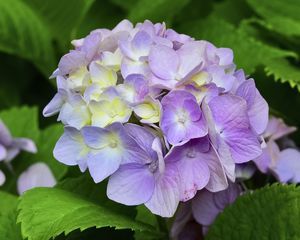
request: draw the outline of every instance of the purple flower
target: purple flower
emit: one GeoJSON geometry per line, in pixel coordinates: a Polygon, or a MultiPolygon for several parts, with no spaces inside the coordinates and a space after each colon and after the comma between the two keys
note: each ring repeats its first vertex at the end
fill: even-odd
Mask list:
{"type": "Polygon", "coordinates": [[[56,180],[48,166],[44,163],[40,162],[32,165],[20,175],[17,181],[17,188],[18,192],[20,195],[24,193],[26,191],[33,188],[38,187],[52,187],[56,184],[56,180]]]}
{"type": "Polygon", "coordinates": [[[12,160],[21,152],[19,151],[26,151],[32,153],[36,153],[37,149],[35,144],[32,140],[25,138],[13,138],[10,133],[9,131],[1,120],[0,121],[0,161],[10,162],[12,160]]]}
{"type": "Polygon", "coordinates": [[[186,201],[191,199],[195,196],[197,191],[206,188],[214,192],[223,190],[227,188],[228,184],[226,176],[218,158],[215,152],[211,146],[208,137],[202,137],[204,138],[193,139],[184,145],[173,147],[166,157],[166,161],[171,162],[175,162],[179,170],[180,184],[180,201],[186,201]]]}
{"type": "Polygon", "coordinates": [[[296,127],[290,127],[285,124],[282,119],[271,117],[269,121],[268,125],[263,135],[263,137],[267,139],[267,141],[264,145],[263,152],[259,157],[254,159],[254,162],[259,170],[263,173],[267,173],[269,172],[273,173],[280,182],[287,183],[287,182],[298,183],[300,182],[300,153],[297,149],[291,148],[286,148],[281,150],[278,144],[282,138],[296,130],[296,127]]]}
{"type": "Polygon", "coordinates": [[[275,165],[272,169],[272,170],[279,181],[283,183],[291,182],[292,183],[300,183],[300,152],[295,149],[289,148],[280,152],[277,160],[275,165]]]}
{"type": "MultiPolygon", "coordinates": [[[[232,204],[241,193],[241,189],[239,185],[232,183],[230,183],[227,189],[219,192],[213,193],[206,190],[200,190],[197,194],[193,199],[188,202],[181,204],[176,214],[174,223],[171,230],[171,234],[173,238],[177,239],[195,239],[193,238],[183,238],[183,233],[189,234],[185,229],[191,229],[195,233],[196,225],[200,231],[201,227],[204,236],[207,232],[209,227],[214,221],[220,212],[221,213],[228,205],[232,204]]],[[[198,236],[201,236],[202,234],[198,232],[198,236]]]]}
{"type": "Polygon", "coordinates": [[[152,72],[156,77],[152,79],[152,85],[157,85],[169,89],[171,89],[179,85],[193,75],[200,71],[205,61],[204,57],[204,53],[206,44],[200,41],[195,41],[193,42],[187,42],[179,49],[177,51],[167,46],[161,45],[157,45],[152,47],[149,55],[149,65],[152,72]]]}
{"type": "Polygon", "coordinates": [[[250,79],[245,81],[237,88],[236,95],[241,97],[245,99],[247,103],[247,111],[249,119],[250,124],[251,126],[257,134],[262,134],[265,130],[267,126],[268,122],[268,116],[269,110],[267,102],[265,100],[260,94],[255,85],[254,79],[250,79]]]}
{"type": "Polygon", "coordinates": [[[166,159],[164,161],[160,140],[145,128],[132,124],[126,124],[125,128],[128,134],[133,137],[140,147],[145,150],[146,153],[142,159],[136,159],[132,162],[127,164],[121,165],[120,169],[117,171],[110,177],[107,190],[107,194],[110,199],[128,205],[132,205],[145,204],[146,207],[150,209],[152,213],[157,214],[163,217],[171,217],[175,212],[179,201],[178,178],[177,174],[178,172],[176,165],[166,159]]]}
{"type": "Polygon", "coordinates": [[[166,136],[170,144],[174,145],[183,144],[189,140],[195,138],[204,137],[207,133],[207,129],[206,122],[203,115],[199,105],[195,97],[190,93],[186,91],[182,90],[174,90],[176,91],[171,91],[168,95],[164,96],[161,102],[162,104],[162,114],[161,119],[160,126],[163,132],[166,136]]]}
{"type": "Polygon", "coordinates": [[[121,164],[129,163],[135,161],[139,161],[142,156],[143,151],[131,137],[129,137],[121,123],[114,123],[105,128],[89,126],[82,128],[80,132],[74,128],[66,127],[64,135],[60,138],[55,147],[54,151],[54,155],[57,160],[67,165],[79,165],[81,171],[85,171],[88,168],[91,175],[96,183],[100,182],[117,170],[121,164]]]}
{"type": "Polygon", "coordinates": [[[121,97],[131,104],[134,105],[143,101],[149,93],[149,87],[148,82],[143,75],[135,74],[131,74],[133,75],[129,75],[124,81],[124,84],[120,84],[117,86],[117,90],[121,97]]]}
{"type": "Polygon", "coordinates": [[[251,130],[247,112],[247,106],[246,101],[239,97],[231,95],[222,95],[212,99],[208,104],[209,105],[204,104],[204,111],[209,127],[209,135],[214,147],[217,151],[221,161],[225,167],[228,177],[234,182],[234,163],[241,163],[249,161],[259,156],[262,152],[260,144],[258,140],[258,136],[251,130]]]}
{"type": "Polygon", "coordinates": [[[226,206],[231,205],[242,192],[240,186],[237,184],[231,183],[226,190],[214,193],[204,190],[200,191],[192,201],[192,209],[193,215],[197,222],[203,226],[208,227],[213,223],[218,214],[224,210],[226,206]]]}

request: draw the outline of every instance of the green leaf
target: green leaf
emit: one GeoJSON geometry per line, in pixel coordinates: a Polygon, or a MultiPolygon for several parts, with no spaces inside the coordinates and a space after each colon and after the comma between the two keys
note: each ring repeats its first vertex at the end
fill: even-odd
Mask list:
{"type": "Polygon", "coordinates": [[[148,19],[154,22],[159,22],[163,21],[167,22],[171,22],[176,13],[180,12],[181,9],[188,4],[190,0],[154,0],[150,1],[146,0],[139,0],[136,4],[131,6],[128,18],[134,22],[138,22],[143,21],[146,19],[148,19]]]}
{"type": "Polygon", "coordinates": [[[94,0],[53,0],[49,1],[31,0],[22,0],[25,2],[33,9],[34,9],[44,21],[48,27],[51,33],[54,38],[59,40],[65,47],[69,43],[72,38],[75,34],[75,29],[79,24],[91,6],[94,0]]]}
{"type": "MultiPolygon", "coordinates": [[[[155,215],[151,213],[149,209],[147,209],[144,205],[140,205],[136,207],[137,211],[137,213],[136,220],[149,224],[154,227],[158,232],[159,230],[158,216],[155,215]]],[[[134,236],[135,240],[157,240],[157,236],[150,235],[146,235],[142,233],[144,232],[135,232],[134,236]]]]}
{"type": "Polygon", "coordinates": [[[16,224],[17,212],[17,197],[8,193],[4,192],[0,192],[0,233],[1,239],[14,240],[20,240],[22,239],[21,235],[20,226],[16,224]]]}
{"type": "Polygon", "coordinates": [[[187,30],[186,32],[196,38],[201,39],[207,40],[215,44],[219,47],[227,47],[232,48],[234,52],[235,62],[239,68],[243,68],[247,74],[253,73],[258,66],[263,65],[268,61],[273,59],[277,59],[287,57],[292,57],[296,58],[297,56],[294,52],[283,50],[263,43],[253,38],[249,35],[242,29],[236,28],[231,24],[223,20],[217,18],[213,15],[208,18],[204,20],[194,21],[184,24],[179,28],[187,30]]]}
{"type": "MultiPolygon", "coordinates": [[[[95,1],[84,18],[81,22],[77,29],[75,38],[80,38],[85,36],[91,32],[92,30],[100,28],[106,28],[111,29],[113,28],[121,21],[126,17],[126,13],[122,11],[120,11],[120,8],[109,1],[95,1]]],[[[129,1],[121,1],[125,3],[124,4],[124,5],[128,4],[129,1]]]]}
{"type": "Polygon", "coordinates": [[[22,235],[29,240],[47,240],[60,234],[63,233],[67,234],[77,229],[84,230],[93,227],[99,228],[106,227],[111,227],[117,229],[128,229],[145,232],[145,234],[156,234],[155,230],[149,225],[135,221],[125,216],[113,212],[109,209],[98,205],[82,198],[78,195],[64,190],[53,188],[37,188],[27,192],[22,196],[18,207],[19,211],[18,220],[21,224],[22,235]]]}
{"type": "Polygon", "coordinates": [[[111,2],[120,7],[124,9],[125,10],[129,11],[139,0],[125,0],[127,1],[121,0],[110,0],[111,2]]]}
{"type": "Polygon", "coordinates": [[[102,206],[110,209],[116,213],[120,213],[129,217],[133,219],[136,215],[136,211],[135,208],[131,207],[111,201],[107,196],[106,193],[107,180],[100,183],[96,184],[91,177],[89,173],[82,174],[81,172],[79,177],[69,178],[64,179],[63,181],[58,183],[56,187],[70,192],[75,193],[93,202],[102,206]]]}
{"type": "Polygon", "coordinates": [[[6,110],[0,112],[0,119],[2,119],[14,137],[24,137],[32,139],[33,141],[37,141],[39,137],[38,114],[38,109],[35,107],[21,106],[23,107],[14,107],[10,109],[6,110]]]}
{"type": "Polygon", "coordinates": [[[255,12],[267,21],[267,25],[269,29],[282,34],[289,36],[300,36],[300,1],[290,0],[283,1],[281,0],[275,0],[271,1],[267,0],[246,0],[255,12]]]}
{"type": "Polygon", "coordinates": [[[290,63],[285,59],[275,59],[268,61],[266,64],[265,71],[268,76],[273,75],[275,80],[283,83],[288,82],[292,88],[297,87],[298,91],[300,91],[300,66],[295,66],[290,63]]]}
{"type": "Polygon", "coordinates": [[[239,24],[243,19],[248,18],[252,15],[252,12],[246,1],[242,0],[226,0],[219,2],[215,3],[213,10],[213,13],[215,17],[221,18],[231,23],[235,24],[239,24]]]}
{"type": "Polygon", "coordinates": [[[225,209],[223,213],[219,215],[214,223],[211,227],[206,238],[208,240],[241,240],[263,240],[274,239],[278,240],[295,239],[300,239],[300,230],[299,226],[300,220],[300,211],[299,207],[300,201],[300,188],[293,185],[283,185],[273,184],[275,185],[265,187],[259,190],[244,195],[238,198],[234,204],[225,209]]]}
{"type": "Polygon", "coordinates": [[[40,19],[30,7],[20,0],[12,0],[8,1],[4,0],[0,0],[0,51],[18,56],[32,61],[45,76],[49,76],[54,67],[55,60],[51,41],[52,40],[47,28],[40,19]]]}

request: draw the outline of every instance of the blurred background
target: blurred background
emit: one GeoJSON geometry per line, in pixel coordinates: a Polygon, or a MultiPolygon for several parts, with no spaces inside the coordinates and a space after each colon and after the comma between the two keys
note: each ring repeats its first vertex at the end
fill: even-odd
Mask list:
{"type": "MultiPolygon", "coordinates": [[[[197,39],[202,39],[210,41],[219,47],[228,47],[234,49],[236,68],[243,68],[248,75],[254,78],[259,89],[269,104],[271,114],[281,117],[290,125],[300,127],[300,65],[299,61],[300,49],[300,0],[294,0],[143,0],[0,0],[0,117],[6,121],[14,136],[29,137],[36,142],[40,151],[33,157],[25,154],[21,155],[22,161],[13,163],[16,176],[26,168],[30,162],[43,161],[47,162],[58,180],[63,178],[68,170],[68,176],[77,175],[77,172],[72,172],[52,158],[53,147],[61,133],[63,127],[59,124],[51,125],[56,122],[56,116],[47,119],[43,118],[41,112],[43,108],[56,93],[55,81],[48,78],[56,68],[60,57],[71,49],[71,40],[83,37],[96,28],[112,28],[123,19],[128,19],[135,23],[148,19],[154,22],[165,22],[168,28],[172,28],[181,33],[188,34],[197,39]]],[[[119,239],[127,234],[132,235],[130,231],[111,232],[103,228],[100,234],[108,239],[119,239]]],[[[16,179],[12,178],[5,184],[4,189],[14,192],[16,179]]],[[[296,132],[291,136],[300,147],[300,133],[296,132]]],[[[91,229],[80,236],[95,236],[96,229],[91,229]]],[[[97,191],[104,191],[100,187],[97,191]]],[[[66,239],[73,239],[72,235],[66,239]]]]}

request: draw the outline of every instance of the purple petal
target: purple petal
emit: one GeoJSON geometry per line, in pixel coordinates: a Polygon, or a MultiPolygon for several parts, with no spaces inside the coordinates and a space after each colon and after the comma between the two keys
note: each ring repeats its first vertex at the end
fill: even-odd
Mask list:
{"type": "Polygon", "coordinates": [[[9,146],[12,142],[12,137],[8,129],[5,125],[1,120],[0,118],[0,144],[4,145],[5,146],[9,146]]]}
{"type": "Polygon", "coordinates": [[[94,32],[85,37],[81,49],[85,54],[85,56],[88,62],[92,61],[97,54],[98,53],[102,38],[101,35],[102,34],[98,32],[94,32]]]}
{"type": "Polygon", "coordinates": [[[111,132],[109,130],[102,128],[94,126],[86,126],[81,129],[81,131],[85,144],[89,147],[95,149],[100,149],[106,147],[108,144],[107,139],[111,134],[111,132]]]}
{"type": "Polygon", "coordinates": [[[0,161],[4,160],[5,158],[6,160],[7,155],[7,151],[5,147],[4,146],[0,144],[0,161]]]}
{"type": "Polygon", "coordinates": [[[127,164],[121,166],[118,171],[113,174],[109,179],[107,190],[107,195],[110,199],[123,204],[128,205],[137,205],[142,204],[148,201],[151,197],[153,193],[155,184],[155,180],[153,174],[149,170],[147,166],[140,165],[136,164],[127,164]]]}
{"type": "Polygon", "coordinates": [[[35,153],[37,152],[37,148],[35,144],[32,140],[25,138],[15,138],[13,141],[13,145],[18,148],[24,151],[30,152],[31,153],[35,153]]]}
{"type": "Polygon", "coordinates": [[[211,148],[209,152],[207,152],[206,158],[206,162],[209,168],[210,173],[210,177],[208,182],[206,186],[205,187],[206,189],[212,192],[216,192],[221,191],[227,188],[228,186],[228,182],[227,178],[226,173],[231,176],[233,175],[232,168],[234,168],[233,164],[229,164],[223,160],[222,163],[212,147],[211,148]]]}
{"type": "Polygon", "coordinates": [[[128,123],[129,124],[125,124],[124,128],[128,135],[132,137],[138,145],[146,151],[152,158],[152,159],[156,159],[157,157],[157,155],[154,150],[153,152],[152,146],[155,136],[148,130],[144,127],[139,126],[139,125],[128,123]]]}
{"type": "Polygon", "coordinates": [[[2,186],[5,182],[6,178],[3,172],[0,170],[0,186],[2,186]]]}
{"type": "Polygon", "coordinates": [[[32,165],[20,175],[17,182],[17,186],[18,192],[20,195],[24,193],[26,191],[33,188],[38,187],[52,187],[56,184],[56,180],[51,171],[47,165],[41,162],[40,163],[36,163],[32,165]]]}
{"type": "Polygon", "coordinates": [[[202,137],[206,135],[208,130],[207,129],[206,122],[199,106],[195,97],[190,93],[186,91],[182,90],[175,90],[166,95],[161,101],[163,110],[162,113],[160,124],[162,130],[166,136],[169,142],[173,145],[183,144],[184,143],[191,139],[196,138],[202,137]]]}
{"type": "Polygon", "coordinates": [[[88,156],[87,163],[89,171],[95,183],[99,183],[112,174],[117,171],[121,163],[122,159],[122,153],[119,149],[115,149],[110,147],[106,147],[106,148],[99,150],[89,154],[88,156]]]}
{"type": "Polygon", "coordinates": [[[249,127],[249,122],[247,114],[247,108],[246,101],[239,97],[227,95],[223,95],[214,98],[210,101],[209,106],[211,110],[213,117],[215,121],[217,132],[219,132],[221,138],[224,139],[225,143],[229,146],[232,156],[236,163],[240,163],[248,161],[253,159],[259,156],[262,152],[260,144],[258,140],[257,135],[252,132],[249,127]]]}
{"type": "Polygon", "coordinates": [[[200,41],[192,42],[192,41],[184,44],[177,52],[180,58],[180,63],[178,71],[178,74],[183,78],[192,73],[192,72],[199,71],[201,66],[204,64],[204,55],[206,44],[204,41],[200,41]]]}
{"type": "Polygon", "coordinates": [[[253,134],[250,130],[246,129],[245,130],[241,130],[228,132],[226,138],[225,142],[227,143],[230,148],[230,149],[232,156],[236,163],[241,163],[249,161],[261,155],[262,151],[260,144],[256,135],[253,134]]]}
{"type": "Polygon", "coordinates": [[[64,103],[66,98],[66,94],[65,91],[61,90],[59,91],[58,91],[52,99],[43,110],[43,116],[45,117],[49,117],[54,115],[59,112],[62,107],[64,103]]]}
{"type": "Polygon", "coordinates": [[[60,120],[66,125],[68,125],[74,127],[78,129],[82,128],[84,126],[89,124],[91,116],[90,117],[90,112],[86,103],[81,95],[77,94],[76,95],[70,96],[63,106],[58,117],[58,120],[60,120]]]}
{"type": "Polygon", "coordinates": [[[237,90],[237,95],[242,97],[247,101],[248,111],[249,120],[252,127],[256,132],[258,134],[262,134],[265,130],[267,126],[268,122],[269,109],[267,103],[256,88],[255,84],[253,79],[245,81],[242,85],[241,83],[240,87],[237,90]]]}
{"type": "Polygon", "coordinates": [[[216,50],[216,54],[219,58],[219,63],[222,67],[223,66],[229,65],[233,63],[233,51],[229,48],[219,48],[216,50]]]}
{"type": "Polygon", "coordinates": [[[170,80],[174,79],[178,69],[179,63],[179,57],[177,53],[172,49],[168,47],[162,45],[158,45],[153,47],[152,48],[149,55],[149,65],[153,73],[158,77],[162,79],[170,80]]]}
{"type": "Polygon", "coordinates": [[[65,75],[75,71],[79,68],[88,64],[88,61],[86,60],[85,53],[75,50],[72,51],[62,57],[58,65],[60,72],[63,75],[65,75]]]}
{"type": "Polygon", "coordinates": [[[192,205],[193,215],[197,222],[205,226],[208,226],[212,224],[219,213],[223,211],[225,207],[233,203],[238,196],[240,195],[241,191],[239,185],[231,183],[227,189],[219,192],[214,193],[208,192],[210,191],[204,190],[200,191],[192,201],[192,205]]]}
{"type": "Polygon", "coordinates": [[[262,149],[262,154],[258,157],[253,160],[259,170],[263,173],[267,173],[272,166],[273,163],[276,162],[279,156],[280,152],[280,150],[277,144],[272,140],[270,140],[267,144],[265,148],[262,149]]]}
{"type": "Polygon", "coordinates": [[[175,219],[172,225],[171,232],[171,237],[175,239],[179,236],[185,227],[186,223],[187,225],[189,221],[193,220],[192,213],[191,205],[191,201],[183,203],[182,202],[179,206],[175,216],[175,219]]]}
{"type": "Polygon", "coordinates": [[[152,43],[152,39],[151,38],[146,32],[142,31],[139,31],[134,37],[132,43],[132,47],[135,52],[140,56],[147,56],[149,53],[150,47],[152,43]]]}
{"type": "MultiPolygon", "coordinates": [[[[194,197],[197,191],[205,187],[209,181],[210,175],[209,169],[206,161],[207,157],[207,153],[200,151],[203,143],[203,139],[195,139],[197,140],[192,140],[185,144],[181,146],[174,147],[171,151],[166,158],[166,161],[177,161],[177,166],[180,170],[179,174],[180,180],[180,200],[185,202],[194,197]],[[172,160],[167,160],[170,158],[172,160]]],[[[207,139],[205,138],[204,142],[207,142],[207,139]]]]}
{"type": "Polygon", "coordinates": [[[300,181],[300,153],[298,150],[289,148],[290,149],[286,149],[281,152],[280,152],[278,160],[273,170],[275,173],[280,182],[286,183],[288,182],[295,183],[299,183],[300,181]]]}
{"type": "Polygon", "coordinates": [[[76,129],[72,127],[65,127],[65,131],[56,144],[56,145],[53,152],[54,156],[58,161],[63,163],[67,165],[73,166],[78,164],[82,162],[86,162],[87,156],[87,155],[89,151],[88,147],[85,144],[83,138],[80,132],[76,129]]]}
{"type": "Polygon", "coordinates": [[[201,190],[203,191],[199,191],[192,201],[192,209],[193,215],[196,221],[200,224],[207,226],[211,225],[220,211],[216,206],[213,199],[213,193],[206,190],[201,190]]]}
{"type": "Polygon", "coordinates": [[[287,135],[296,131],[298,129],[295,127],[291,127],[286,125],[283,120],[279,118],[271,117],[269,120],[267,127],[264,133],[264,137],[267,138],[269,138],[273,140],[277,140],[287,135]]]}
{"type": "Polygon", "coordinates": [[[156,178],[155,188],[153,194],[151,198],[145,205],[152,213],[159,215],[163,217],[172,217],[176,211],[179,201],[179,190],[178,183],[179,179],[177,174],[178,170],[175,164],[166,164],[165,172],[161,175],[156,178]]]}

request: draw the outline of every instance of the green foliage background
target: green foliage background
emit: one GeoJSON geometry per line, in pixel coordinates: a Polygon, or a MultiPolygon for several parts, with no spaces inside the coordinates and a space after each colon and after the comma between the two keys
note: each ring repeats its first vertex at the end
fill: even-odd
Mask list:
{"type": "MultiPolygon", "coordinates": [[[[14,174],[5,169],[6,174],[11,174],[0,194],[0,239],[27,239],[32,240],[65,239],[167,239],[167,230],[169,223],[150,214],[143,207],[129,208],[113,203],[105,199],[105,185],[95,185],[88,176],[82,175],[74,168],[68,168],[56,162],[52,156],[52,148],[62,132],[62,126],[56,123],[56,118],[42,119],[41,110],[55,93],[55,81],[47,79],[55,69],[60,57],[71,48],[70,40],[83,37],[95,28],[112,28],[122,19],[127,18],[135,23],[147,19],[154,21],[165,21],[169,27],[199,39],[209,40],[219,47],[231,47],[234,51],[236,65],[256,80],[259,89],[270,105],[271,113],[284,118],[289,125],[300,126],[300,61],[300,0],[126,0],[0,0],[0,117],[10,128],[13,135],[32,138],[37,144],[39,151],[35,156],[23,153],[13,162],[14,174]],[[30,191],[19,199],[15,196],[17,175],[37,160],[46,162],[52,170],[59,183],[55,189],[37,189],[30,191]]],[[[296,226],[300,224],[298,204],[300,197],[299,190],[294,186],[286,187],[275,185],[243,197],[235,204],[222,214],[208,235],[208,239],[300,239],[300,233],[296,226]],[[277,229],[270,235],[264,224],[269,220],[267,226],[277,229]],[[251,235],[254,228],[258,231],[251,235]]],[[[253,182],[249,183],[250,189],[265,185],[265,179],[261,175],[253,182]]],[[[292,137],[300,146],[300,134],[296,133],[292,137]]]]}

